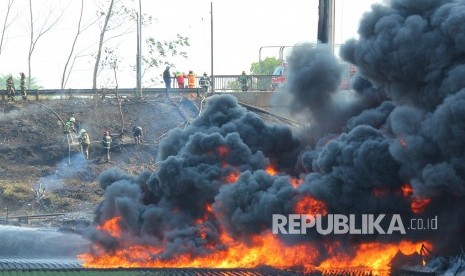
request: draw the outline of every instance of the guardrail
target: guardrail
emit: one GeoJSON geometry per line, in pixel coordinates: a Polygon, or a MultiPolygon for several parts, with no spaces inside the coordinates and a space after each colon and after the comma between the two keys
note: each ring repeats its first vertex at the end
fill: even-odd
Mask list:
{"type": "MultiPolygon", "coordinates": [[[[215,75],[210,77],[210,81],[213,81],[215,90],[224,91],[242,91],[242,85],[239,79],[242,75],[215,75]]],[[[273,75],[247,75],[247,84],[248,90],[257,91],[272,91],[271,86],[273,75]]],[[[179,88],[176,78],[172,78],[172,88],[179,88]]],[[[194,88],[200,88],[199,83],[200,77],[196,77],[194,88]]],[[[184,86],[187,86],[187,77],[184,81],[184,86]]]]}
{"type": "MultiPolygon", "coordinates": [[[[37,101],[41,95],[49,96],[51,95],[66,98],[74,97],[72,95],[91,95],[93,94],[102,96],[114,94],[115,89],[109,88],[103,89],[53,89],[27,90],[28,98],[34,97],[37,101]]],[[[210,76],[210,80],[213,82],[215,91],[218,92],[238,92],[243,91],[243,86],[240,80],[241,75],[216,75],[210,76]]],[[[247,91],[259,91],[268,92],[273,91],[272,86],[273,75],[247,75],[247,91]]],[[[172,84],[169,93],[191,93],[202,94],[205,92],[199,85],[199,81],[200,77],[196,77],[194,88],[179,88],[175,78],[172,78],[172,84]]],[[[343,70],[341,77],[340,89],[346,90],[350,88],[350,78],[353,76],[354,72],[347,70],[343,70]]],[[[140,96],[135,88],[118,88],[118,94],[127,96],[129,95],[140,96]]],[[[166,88],[142,88],[142,95],[162,93],[166,93],[166,88]]],[[[7,90],[0,90],[2,101],[7,98],[7,90]]],[[[187,77],[185,80],[185,86],[187,83],[187,77]]],[[[211,88],[209,90],[211,93],[211,88]]]]}
{"type": "MultiPolygon", "coordinates": [[[[34,99],[39,100],[41,96],[67,98],[72,98],[81,95],[90,96],[94,95],[100,97],[106,97],[110,95],[115,95],[115,89],[108,88],[108,89],[41,89],[29,90],[27,91],[28,99],[34,99]]],[[[173,88],[169,89],[169,94],[180,93],[203,93],[204,91],[200,88],[173,88]]],[[[118,88],[118,94],[121,96],[140,96],[138,91],[134,88],[118,88]]],[[[160,93],[166,93],[166,88],[143,88],[143,95],[152,95],[160,93]]],[[[8,97],[8,90],[0,90],[1,99],[5,101],[8,97]]],[[[17,93],[15,97],[22,97],[17,93]]]]}
{"type": "Polygon", "coordinates": [[[0,224],[8,224],[12,221],[10,220],[15,220],[21,223],[25,223],[29,224],[30,220],[39,219],[46,219],[65,215],[65,213],[53,213],[51,214],[41,214],[29,215],[9,216],[8,214],[3,218],[0,217],[0,224]]]}

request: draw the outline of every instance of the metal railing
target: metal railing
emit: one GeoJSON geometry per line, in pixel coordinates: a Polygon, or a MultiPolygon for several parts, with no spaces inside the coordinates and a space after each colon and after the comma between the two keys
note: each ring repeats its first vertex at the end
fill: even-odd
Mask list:
{"type": "MultiPolygon", "coordinates": [[[[243,86],[240,80],[241,75],[216,75],[212,77],[210,75],[210,81],[214,82],[215,91],[226,92],[234,92],[243,90],[243,86]]],[[[247,81],[246,83],[247,91],[273,91],[271,86],[273,75],[247,75],[247,81]]],[[[174,88],[180,88],[175,78],[173,77],[171,87],[174,88]]],[[[199,81],[200,77],[196,77],[194,88],[199,88],[199,81]]],[[[184,83],[184,88],[188,88],[187,82],[187,78],[185,78],[184,83]]]]}
{"type": "MultiPolygon", "coordinates": [[[[272,84],[272,78],[278,76],[268,75],[247,75],[246,90],[240,80],[241,75],[216,75],[214,76],[210,76],[210,81],[213,81],[214,87],[216,92],[231,92],[252,91],[258,91],[269,92],[273,91],[272,84]]],[[[53,95],[67,97],[65,96],[72,97],[72,95],[89,95],[94,94],[97,92],[103,93],[107,90],[109,94],[114,89],[99,89],[95,90],[91,89],[42,89],[40,90],[27,90],[28,98],[34,97],[39,100],[39,95],[53,95]]],[[[205,91],[200,88],[199,81],[200,77],[196,77],[195,83],[193,88],[188,88],[187,77],[184,81],[184,88],[179,88],[176,78],[173,77],[172,80],[170,93],[204,93],[205,91]]],[[[341,75],[341,80],[340,89],[345,90],[350,89],[350,80],[354,73],[354,67],[346,66],[341,75]]],[[[143,94],[165,93],[165,88],[143,88],[143,94]]],[[[133,88],[120,88],[118,90],[121,95],[135,95],[137,89],[133,88]]],[[[0,89],[0,94],[1,100],[5,100],[7,96],[7,91],[0,89]]],[[[211,92],[211,84],[208,92],[211,92]]]]}

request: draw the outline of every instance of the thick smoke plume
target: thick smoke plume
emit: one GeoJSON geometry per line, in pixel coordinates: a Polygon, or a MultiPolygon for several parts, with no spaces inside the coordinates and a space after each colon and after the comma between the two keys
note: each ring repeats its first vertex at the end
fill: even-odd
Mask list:
{"type": "Polygon", "coordinates": [[[341,107],[334,98],[340,77],[339,63],[324,50],[297,46],[290,57],[289,91],[293,110],[308,110],[312,124],[304,136],[285,126],[268,125],[257,116],[241,107],[232,96],[211,96],[202,114],[185,129],[173,129],[160,145],[158,171],[131,176],[114,169],[100,175],[100,184],[105,190],[105,198],[97,209],[96,223],[100,224],[119,216],[123,232],[118,240],[95,229],[90,236],[108,249],[117,249],[130,244],[146,244],[164,249],[153,258],[168,259],[186,253],[196,257],[225,249],[219,237],[225,232],[235,239],[248,243],[252,237],[270,229],[273,215],[295,213],[297,203],[308,195],[324,203],[328,213],[351,214],[401,214],[404,219],[417,216],[411,202],[417,198],[426,198],[430,200],[420,214],[426,218],[438,216],[438,229],[434,231],[409,231],[406,235],[330,236],[308,234],[292,240],[281,235],[284,242],[311,242],[322,246],[327,239],[338,240],[345,246],[369,240],[388,241],[404,239],[431,241],[438,252],[457,252],[464,241],[465,219],[465,81],[465,5],[463,1],[424,0],[420,1],[392,0],[389,5],[374,5],[371,12],[364,15],[359,31],[360,39],[346,42],[341,51],[343,58],[357,66],[359,75],[355,82],[357,100],[341,107]],[[414,190],[407,196],[401,192],[406,183],[414,190]],[[276,175],[269,174],[265,169],[271,165],[277,171],[276,175]]]}

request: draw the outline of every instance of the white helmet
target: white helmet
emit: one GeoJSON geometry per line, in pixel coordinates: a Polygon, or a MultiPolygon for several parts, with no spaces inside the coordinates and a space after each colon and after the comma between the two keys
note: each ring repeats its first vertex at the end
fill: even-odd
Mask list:
{"type": "Polygon", "coordinates": [[[68,120],[71,122],[75,122],[75,118],[73,117],[72,117],[68,120]]]}

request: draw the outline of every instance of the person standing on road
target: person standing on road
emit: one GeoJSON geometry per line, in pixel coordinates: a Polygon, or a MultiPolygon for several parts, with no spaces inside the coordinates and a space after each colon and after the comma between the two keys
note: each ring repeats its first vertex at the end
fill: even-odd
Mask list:
{"type": "Polygon", "coordinates": [[[188,88],[194,88],[195,86],[196,75],[194,74],[192,70],[190,70],[188,76],[187,74],[188,82],[188,88]]]}
{"type": "Polygon", "coordinates": [[[135,144],[137,145],[141,145],[140,144],[142,140],[142,127],[138,125],[136,126],[134,126],[132,130],[133,135],[135,140],[135,144]]]}
{"type": "Polygon", "coordinates": [[[175,74],[178,86],[178,88],[183,89],[184,87],[184,82],[185,74],[178,71],[175,74]]]}
{"type": "Polygon", "coordinates": [[[207,74],[208,73],[204,72],[202,77],[199,80],[199,86],[201,87],[202,91],[202,92],[207,93],[210,85],[210,79],[207,74]]]}
{"type": "Polygon", "coordinates": [[[14,100],[15,93],[15,89],[13,77],[11,76],[9,76],[6,81],[6,87],[8,95],[8,100],[14,100]]]}
{"type": "Polygon", "coordinates": [[[248,91],[248,84],[249,78],[244,70],[243,72],[242,70],[242,73],[240,77],[239,78],[239,83],[241,84],[241,88],[243,92],[248,91]]]}
{"type": "Polygon", "coordinates": [[[87,161],[89,158],[89,151],[91,142],[90,141],[90,137],[88,133],[87,133],[85,129],[81,129],[80,132],[79,140],[81,145],[81,151],[87,161]]]}
{"type": "Polygon", "coordinates": [[[26,83],[25,78],[26,78],[24,73],[22,71],[20,74],[20,89],[23,100],[27,100],[27,94],[26,92],[25,81],[26,83]]]}
{"type": "Polygon", "coordinates": [[[106,157],[106,162],[110,162],[110,151],[111,147],[112,139],[110,135],[109,131],[105,131],[102,140],[102,155],[105,155],[106,157]]]}
{"type": "Polygon", "coordinates": [[[170,70],[170,66],[166,66],[166,68],[164,72],[163,73],[163,79],[165,83],[166,91],[166,95],[168,98],[169,94],[169,90],[171,87],[171,74],[169,70],[170,70]]]}

